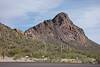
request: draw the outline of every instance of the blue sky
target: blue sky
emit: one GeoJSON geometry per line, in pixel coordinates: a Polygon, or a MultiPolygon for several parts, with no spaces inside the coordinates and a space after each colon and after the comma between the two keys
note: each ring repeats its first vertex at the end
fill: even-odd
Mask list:
{"type": "Polygon", "coordinates": [[[17,28],[22,30],[23,31],[43,21],[48,19],[52,19],[55,15],[61,12],[63,12],[67,13],[73,22],[75,24],[80,27],[84,29],[85,32],[88,37],[89,38],[94,41],[100,44],[100,0],[0,0],[0,22],[1,22],[13,28],[17,28]]]}

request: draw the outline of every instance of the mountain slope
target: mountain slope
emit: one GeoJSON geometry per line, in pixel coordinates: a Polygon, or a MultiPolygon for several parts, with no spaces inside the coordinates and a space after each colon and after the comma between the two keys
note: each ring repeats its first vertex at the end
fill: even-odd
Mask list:
{"type": "Polygon", "coordinates": [[[16,57],[14,58],[21,57],[25,57],[26,55],[31,56],[32,56],[33,51],[34,49],[34,52],[38,50],[35,50],[39,48],[38,45],[41,45],[43,43],[41,42],[40,41],[31,39],[25,36],[23,32],[22,32],[17,29],[12,29],[9,27],[5,25],[0,23],[0,56],[6,57],[4,56],[12,57],[16,57]],[[37,46],[38,47],[34,47],[36,44],[37,46]]]}

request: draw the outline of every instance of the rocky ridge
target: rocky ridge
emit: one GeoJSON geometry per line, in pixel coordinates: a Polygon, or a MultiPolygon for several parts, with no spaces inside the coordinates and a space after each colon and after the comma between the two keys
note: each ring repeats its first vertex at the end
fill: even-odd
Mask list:
{"type": "Polygon", "coordinates": [[[38,39],[39,39],[46,41],[50,41],[48,40],[55,41],[59,41],[63,42],[76,41],[81,44],[84,45],[85,45],[85,44],[87,41],[87,37],[86,37],[82,28],[80,28],[73,24],[73,22],[71,21],[66,13],[60,12],[62,13],[60,13],[57,15],[51,20],[45,20],[44,22],[37,25],[31,28],[26,31],[25,30],[25,35],[26,35],[33,38],[38,39]]]}

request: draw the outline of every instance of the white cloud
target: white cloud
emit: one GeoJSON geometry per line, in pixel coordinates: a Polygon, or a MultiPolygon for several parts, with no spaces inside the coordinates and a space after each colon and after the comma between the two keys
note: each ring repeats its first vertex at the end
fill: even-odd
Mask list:
{"type": "Polygon", "coordinates": [[[84,23],[82,23],[84,26],[89,28],[97,26],[98,23],[100,23],[100,8],[98,7],[89,7],[91,8],[87,8],[87,9],[83,14],[83,20],[80,20],[84,23]]]}
{"type": "Polygon", "coordinates": [[[60,5],[59,4],[63,1],[61,0],[0,0],[0,18],[4,18],[3,19],[7,18],[11,18],[16,16],[20,16],[23,15],[28,12],[37,12],[48,11],[48,10],[56,7],[60,5]]]}

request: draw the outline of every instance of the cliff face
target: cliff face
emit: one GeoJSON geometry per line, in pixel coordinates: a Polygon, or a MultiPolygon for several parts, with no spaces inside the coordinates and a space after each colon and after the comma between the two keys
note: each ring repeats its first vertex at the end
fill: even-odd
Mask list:
{"type": "Polygon", "coordinates": [[[71,41],[75,41],[81,44],[81,45],[85,45],[86,41],[87,43],[87,38],[84,33],[83,29],[80,28],[73,24],[73,22],[69,19],[68,15],[62,12],[57,15],[51,20],[45,20],[44,22],[37,25],[31,28],[26,31],[25,30],[25,35],[26,35],[33,38],[39,39],[45,41],[51,41],[49,42],[53,41],[66,42],[64,43],[71,41]]]}

